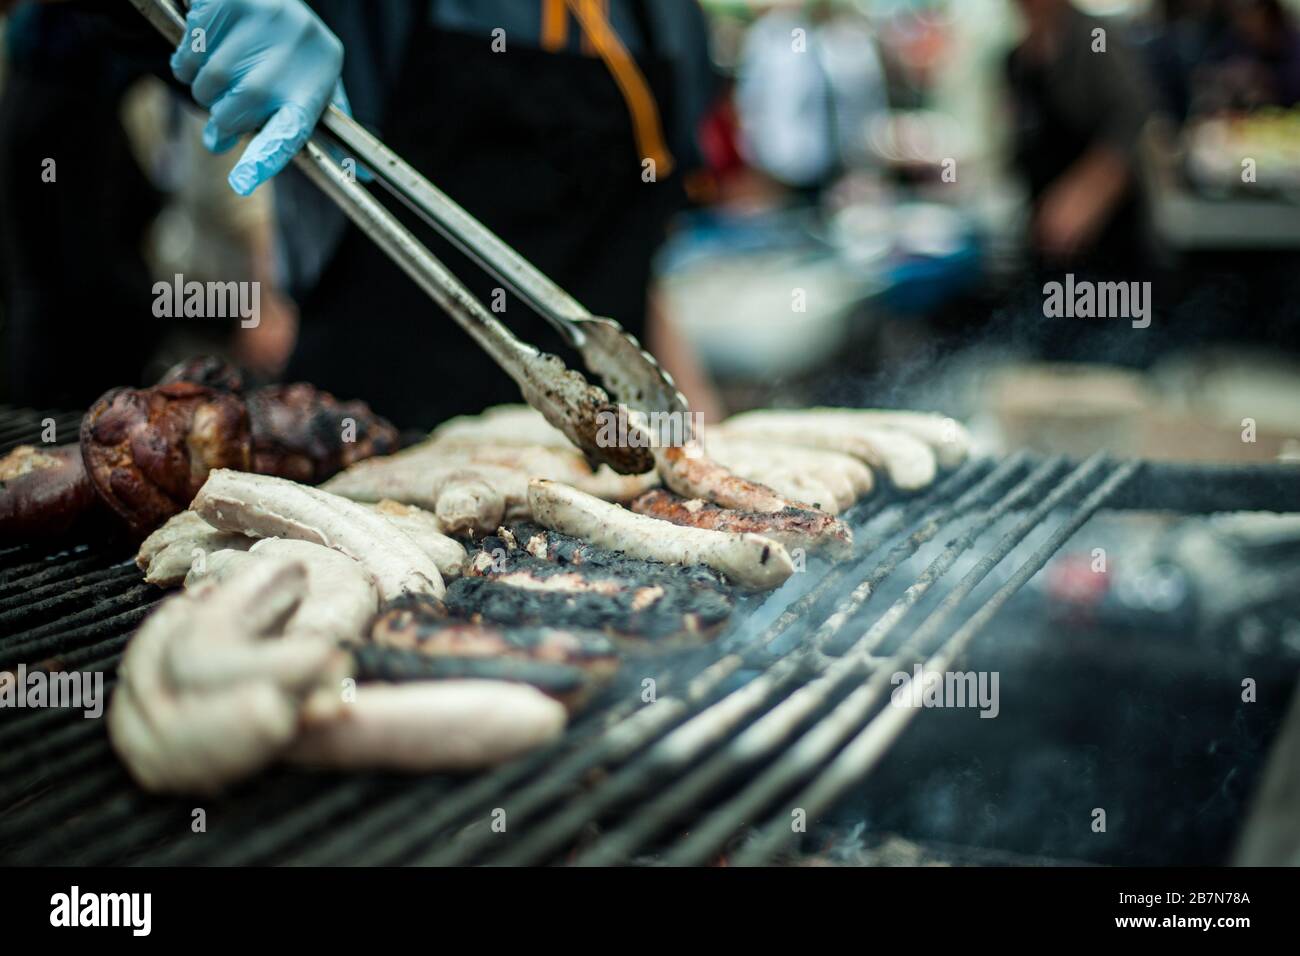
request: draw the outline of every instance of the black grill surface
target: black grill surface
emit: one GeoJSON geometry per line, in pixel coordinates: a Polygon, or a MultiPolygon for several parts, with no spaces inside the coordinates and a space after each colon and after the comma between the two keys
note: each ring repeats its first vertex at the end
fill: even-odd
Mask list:
{"type": "MultiPolygon", "coordinates": [[[[868,776],[912,720],[925,720],[924,710],[888,706],[891,676],[923,661],[928,669],[951,668],[1016,593],[1102,508],[1172,507],[1197,512],[1245,505],[1282,510],[1299,485],[1294,469],[1180,471],[1095,457],[1081,463],[1021,455],[1001,461],[974,460],[918,498],[866,500],[848,515],[858,540],[856,558],[832,569],[814,563],[776,595],[744,602],[721,638],[705,647],[648,652],[628,658],[618,678],[554,746],[473,777],[321,774],[280,767],[215,798],[159,798],[137,789],[111,750],[103,722],[65,710],[0,710],[0,861],[17,864],[606,864],[631,862],[752,864],[781,859],[797,842],[791,807],[815,821],[868,776]],[[199,809],[207,829],[195,832],[199,809]]],[[[56,549],[20,547],[0,552],[0,668],[102,671],[109,690],[127,640],[164,594],[144,584],[125,545],[84,542],[56,549]]],[[[43,418],[55,418],[61,436],[75,434],[75,416],[0,409],[0,438],[5,448],[38,438],[43,418]]]]}

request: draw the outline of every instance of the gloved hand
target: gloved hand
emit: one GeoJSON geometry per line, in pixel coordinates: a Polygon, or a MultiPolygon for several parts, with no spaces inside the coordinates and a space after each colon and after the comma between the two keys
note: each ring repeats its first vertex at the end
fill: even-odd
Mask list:
{"type": "Polygon", "coordinates": [[[343,44],[302,0],[194,0],[187,16],[186,35],[170,62],[177,79],[190,86],[195,100],[210,110],[211,116],[203,135],[206,148],[219,154],[233,148],[241,135],[259,130],[229,175],[230,186],[244,196],[281,171],[304,145],[328,103],[348,109],[340,77],[343,60],[343,44]]]}

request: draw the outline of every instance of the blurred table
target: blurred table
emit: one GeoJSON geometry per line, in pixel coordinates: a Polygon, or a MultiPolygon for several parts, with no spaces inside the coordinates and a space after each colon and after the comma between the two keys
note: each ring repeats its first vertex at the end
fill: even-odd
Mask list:
{"type": "Polygon", "coordinates": [[[1166,123],[1154,121],[1148,125],[1142,140],[1140,154],[1141,173],[1147,192],[1153,226],[1160,241],[1176,251],[1222,250],[1227,251],[1300,249],[1300,205],[1281,196],[1239,196],[1227,192],[1222,196],[1209,196],[1193,189],[1183,174],[1174,130],[1166,123]]]}

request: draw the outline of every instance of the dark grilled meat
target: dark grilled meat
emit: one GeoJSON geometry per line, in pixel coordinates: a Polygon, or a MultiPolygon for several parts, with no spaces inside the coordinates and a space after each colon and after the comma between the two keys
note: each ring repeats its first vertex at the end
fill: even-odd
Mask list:
{"type": "Polygon", "coordinates": [[[399,434],[395,427],[374,412],[362,401],[341,402],[332,395],[305,383],[260,388],[250,393],[247,400],[252,432],[253,471],[311,484],[321,482],[354,463],[375,456],[392,454],[400,448],[399,434]]]}
{"type": "Polygon", "coordinates": [[[721,594],[729,593],[723,578],[719,573],[703,565],[673,565],[630,558],[622,552],[599,548],[580,539],[527,522],[520,522],[503,531],[502,535],[486,537],[481,543],[482,552],[493,553],[499,551],[507,553],[518,550],[545,561],[602,570],[613,576],[646,583],[674,582],[715,591],[721,594]]]}
{"type": "Polygon", "coordinates": [[[31,446],[20,446],[0,460],[0,543],[16,543],[38,537],[54,537],[67,533],[99,504],[85,470],[79,445],[72,444],[42,449],[31,446]]]}
{"type": "Polygon", "coordinates": [[[245,382],[242,370],[223,359],[213,356],[198,356],[183,361],[171,367],[157,383],[163,385],[178,382],[186,382],[205,386],[218,391],[241,395],[244,390],[245,382]]]}
{"type": "Polygon", "coordinates": [[[643,494],[631,503],[630,508],[636,513],[661,519],[676,525],[736,533],[754,533],[779,541],[789,549],[803,549],[808,552],[823,552],[835,560],[844,560],[852,555],[852,533],[844,523],[824,512],[790,506],[774,512],[753,512],[725,509],[698,499],[688,500],[663,489],[654,489],[643,494]]]}
{"type": "Polygon", "coordinates": [[[608,682],[619,666],[614,646],[601,634],[537,627],[498,627],[448,620],[440,603],[408,599],[397,602],[377,618],[371,630],[371,642],[353,650],[357,679],[391,682],[463,678],[502,680],[531,684],[573,710],[608,682]]]}
{"type": "Polygon", "coordinates": [[[247,412],[240,398],[192,383],[176,382],[143,390],[121,388],[110,391],[93,406],[82,421],[81,450],[86,472],[98,496],[123,520],[134,534],[143,536],[189,505],[213,468],[249,469],[250,439],[247,412]]]}
{"type": "Polygon", "coordinates": [[[538,531],[526,525],[485,540],[471,561],[469,575],[449,587],[446,601],[449,612],[473,621],[597,630],[616,636],[650,639],[657,642],[706,637],[727,620],[735,603],[716,575],[706,569],[635,560],[614,552],[603,551],[558,533],[538,531]]]}
{"type": "Polygon", "coordinates": [[[0,542],[53,537],[71,530],[83,516],[112,514],[123,520],[133,534],[143,537],[188,505],[212,468],[231,468],[316,484],[361,459],[396,452],[400,443],[396,429],[361,401],[342,402],[308,384],[266,387],[242,396],[245,384],[241,370],[221,359],[205,355],[173,365],[154,388],[115,389],[103,396],[83,418],[80,444],[51,449],[19,448],[0,462],[0,542]]]}
{"type": "MultiPolygon", "coordinates": [[[[266,386],[246,393],[252,437],[252,471],[312,484],[323,481],[357,461],[396,452],[400,446],[398,430],[361,401],[343,402],[307,383],[266,386]]],[[[163,377],[159,384],[188,382],[237,395],[245,395],[245,381],[241,369],[215,356],[199,356],[176,364],[163,377]]]]}

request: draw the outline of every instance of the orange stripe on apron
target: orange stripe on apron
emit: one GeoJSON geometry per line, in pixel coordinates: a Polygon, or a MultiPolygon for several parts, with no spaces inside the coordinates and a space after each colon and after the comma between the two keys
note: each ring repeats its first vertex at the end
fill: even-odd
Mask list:
{"type": "Polygon", "coordinates": [[[676,163],[667,148],[657,103],[643,74],[611,26],[596,0],[565,0],[569,9],[578,20],[586,36],[611,73],[629,109],[640,156],[654,162],[656,176],[668,176],[676,163]]]}
{"type": "Polygon", "coordinates": [[[541,21],[541,47],[548,52],[558,52],[566,47],[568,35],[568,14],[564,0],[542,0],[541,21]]]}
{"type": "MultiPolygon", "coordinates": [[[[609,23],[609,0],[578,0],[588,9],[588,16],[598,16],[609,23]]],[[[588,33],[584,29],[582,39],[582,52],[590,56],[597,56],[598,52],[588,33]]]]}

